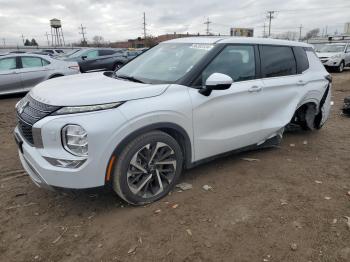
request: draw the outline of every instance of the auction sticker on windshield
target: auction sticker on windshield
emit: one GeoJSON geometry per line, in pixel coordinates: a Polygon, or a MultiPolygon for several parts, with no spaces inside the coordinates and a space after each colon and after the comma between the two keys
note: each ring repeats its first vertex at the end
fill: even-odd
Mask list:
{"type": "Polygon", "coordinates": [[[190,48],[197,49],[209,50],[213,48],[213,45],[205,44],[192,44],[190,47],[190,48]]]}

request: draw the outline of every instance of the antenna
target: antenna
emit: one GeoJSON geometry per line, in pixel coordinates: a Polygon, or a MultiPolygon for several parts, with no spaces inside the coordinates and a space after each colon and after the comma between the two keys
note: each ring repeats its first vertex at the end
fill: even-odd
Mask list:
{"type": "Polygon", "coordinates": [[[269,26],[268,35],[270,38],[271,34],[271,20],[275,18],[274,15],[274,13],[277,11],[267,11],[268,14],[267,17],[269,20],[269,26]]]}
{"type": "Polygon", "coordinates": [[[210,18],[208,17],[206,22],[203,23],[206,24],[207,28],[206,29],[206,34],[209,35],[210,35],[210,27],[209,27],[212,22],[208,19],[210,18]]]}

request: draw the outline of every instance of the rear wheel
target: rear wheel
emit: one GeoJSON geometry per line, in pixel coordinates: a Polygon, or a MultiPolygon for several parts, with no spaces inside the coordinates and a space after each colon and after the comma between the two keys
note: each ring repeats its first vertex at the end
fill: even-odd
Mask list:
{"type": "Polygon", "coordinates": [[[113,188],[118,195],[130,204],[139,205],[150,203],[155,201],[167,195],[176,183],[182,171],[183,161],[183,154],[181,148],[176,140],[166,133],[159,131],[153,131],[138,137],[131,142],[123,149],[118,158],[113,176],[113,188]]]}

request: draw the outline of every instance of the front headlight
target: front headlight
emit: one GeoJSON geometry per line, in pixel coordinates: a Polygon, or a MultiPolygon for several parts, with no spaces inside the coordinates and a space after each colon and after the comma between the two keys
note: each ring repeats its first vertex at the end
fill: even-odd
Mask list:
{"type": "Polygon", "coordinates": [[[96,111],[110,109],[115,108],[121,105],[124,102],[118,102],[114,103],[102,104],[97,105],[79,106],[75,106],[63,107],[52,114],[55,115],[59,115],[68,114],[79,113],[96,111]]]}
{"type": "Polygon", "coordinates": [[[341,54],[336,54],[338,55],[335,55],[330,58],[335,59],[341,58],[341,54]]]}
{"type": "Polygon", "coordinates": [[[70,124],[65,126],[62,130],[62,142],[65,149],[70,153],[74,155],[83,157],[88,155],[88,138],[87,133],[84,128],[78,125],[77,125],[70,124]]]}

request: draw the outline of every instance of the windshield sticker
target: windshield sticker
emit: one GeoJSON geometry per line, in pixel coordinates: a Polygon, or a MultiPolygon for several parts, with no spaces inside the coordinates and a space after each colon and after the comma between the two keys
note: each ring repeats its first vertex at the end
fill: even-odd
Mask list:
{"type": "Polygon", "coordinates": [[[189,47],[195,49],[200,49],[207,50],[207,51],[213,48],[213,45],[207,44],[193,44],[189,47]]]}

